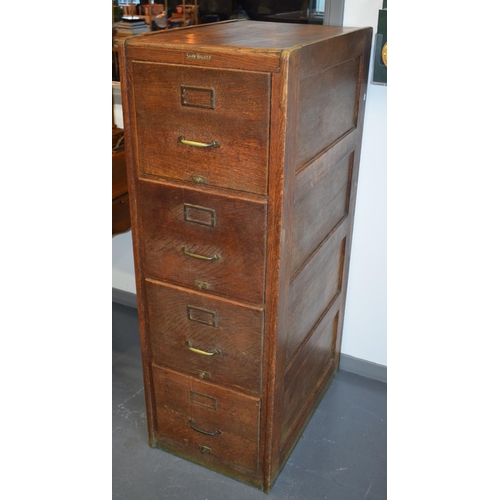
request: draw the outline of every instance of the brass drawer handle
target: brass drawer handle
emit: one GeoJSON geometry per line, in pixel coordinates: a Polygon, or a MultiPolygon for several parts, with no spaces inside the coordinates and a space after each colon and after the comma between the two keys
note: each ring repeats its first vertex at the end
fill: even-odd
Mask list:
{"type": "Polygon", "coordinates": [[[187,250],[186,246],[183,246],[182,249],[185,255],[194,258],[202,260],[209,261],[219,260],[220,258],[221,257],[217,254],[212,255],[214,256],[208,257],[192,253],[187,250]]]}
{"type": "Polygon", "coordinates": [[[217,148],[221,147],[219,142],[214,140],[210,143],[205,143],[193,141],[188,140],[183,137],[185,136],[179,136],[178,139],[179,142],[185,145],[204,148],[209,147],[213,147],[217,148]]]}
{"type": "Polygon", "coordinates": [[[189,340],[186,341],[186,346],[187,346],[189,350],[195,353],[207,356],[211,356],[220,354],[222,352],[218,349],[214,349],[213,351],[205,351],[198,349],[194,348],[189,340]]]}
{"type": "Polygon", "coordinates": [[[222,433],[221,432],[219,429],[217,429],[211,433],[197,428],[193,425],[194,423],[195,422],[191,419],[190,418],[189,423],[191,428],[197,432],[209,436],[214,436],[222,433]]]}

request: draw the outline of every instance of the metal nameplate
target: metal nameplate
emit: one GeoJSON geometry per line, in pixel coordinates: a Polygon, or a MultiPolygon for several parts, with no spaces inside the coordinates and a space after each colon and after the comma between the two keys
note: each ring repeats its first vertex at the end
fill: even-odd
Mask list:
{"type": "Polygon", "coordinates": [[[186,59],[191,60],[211,60],[212,56],[210,55],[203,54],[197,53],[186,53],[186,59]]]}

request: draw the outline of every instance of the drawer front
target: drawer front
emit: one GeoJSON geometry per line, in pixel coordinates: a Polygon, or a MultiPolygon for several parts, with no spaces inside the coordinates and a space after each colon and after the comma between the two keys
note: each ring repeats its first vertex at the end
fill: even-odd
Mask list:
{"type": "Polygon", "coordinates": [[[169,440],[174,444],[182,444],[184,453],[190,454],[199,461],[203,460],[233,463],[250,470],[255,470],[258,465],[260,402],[258,398],[247,396],[200,381],[153,365],[152,369],[155,403],[156,401],[155,429],[161,438],[169,440]]]}
{"type": "Polygon", "coordinates": [[[153,362],[158,365],[166,366],[180,372],[214,383],[223,385],[255,395],[260,395],[262,347],[263,310],[208,296],[202,293],[190,292],[179,288],[148,281],[145,283],[148,309],[149,341],[153,362]]]}
{"type": "Polygon", "coordinates": [[[205,193],[201,190],[182,188],[152,181],[140,181],[139,186],[139,209],[141,214],[144,267],[146,277],[169,281],[193,289],[262,304],[264,286],[265,240],[267,203],[205,193]]]}
{"type": "Polygon", "coordinates": [[[133,62],[134,100],[136,120],[137,151],[139,172],[262,194],[267,194],[267,171],[269,143],[270,74],[235,71],[225,71],[202,68],[133,62]]]}

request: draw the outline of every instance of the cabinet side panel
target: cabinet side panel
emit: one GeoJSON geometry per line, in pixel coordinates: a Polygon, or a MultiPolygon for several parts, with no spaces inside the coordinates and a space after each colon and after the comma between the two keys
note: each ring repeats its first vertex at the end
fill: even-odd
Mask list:
{"type": "Polygon", "coordinates": [[[288,306],[288,338],[286,355],[287,365],[303,343],[311,333],[316,324],[340,293],[342,288],[342,279],[345,242],[345,238],[341,238],[342,233],[338,231],[325,242],[290,285],[290,292],[288,306]]]}
{"type": "Polygon", "coordinates": [[[358,82],[360,62],[360,58],[358,57],[312,75],[302,80],[300,86],[299,109],[299,125],[301,132],[297,138],[297,154],[295,160],[295,167],[298,168],[351,130],[356,127],[358,108],[358,82]]]}
{"type": "Polygon", "coordinates": [[[322,397],[338,367],[342,332],[358,173],[372,30],[368,28],[346,36],[305,47],[300,56],[300,109],[302,114],[296,136],[297,154],[294,160],[295,169],[294,216],[291,228],[298,227],[294,235],[293,270],[287,302],[288,317],[287,322],[286,371],[284,384],[283,415],[280,450],[280,465],[283,466],[322,397]],[[308,231],[315,214],[326,219],[315,221],[316,231],[308,231]],[[319,185],[329,178],[330,190],[319,185]],[[334,197],[344,190],[342,203],[334,197]],[[315,249],[317,242],[329,230],[327,235],[315,249]]]}
{"type": "Polygon", "coordinates": [[[323,155],[321,158],[325,164],[322,169],[315,164],[308,168],[316,170],[316,175],[311,187],[303,196],[295,200],[294,209],[293,241],[292,254],[292,274],[296,273],[306,260],[319,245],[342,220],[348,214],[349,197],[351,185],[351,181],[353,154],[352,153],[335,163],[331,163],[330,155],[323,155]]]}
{"type": "Polygon", "coordinates": [[[316,328],[306,344],[299,354],[288,367],[285,379],[284,410],[284,417],[281,437],[285,440],[294,423],[301,418],[303,410],[307,410],[307,400],[313,396],[333,361],[335,344],[336,330],[338,319],[338,304],[337,307],[332,306],[316,328]]]}

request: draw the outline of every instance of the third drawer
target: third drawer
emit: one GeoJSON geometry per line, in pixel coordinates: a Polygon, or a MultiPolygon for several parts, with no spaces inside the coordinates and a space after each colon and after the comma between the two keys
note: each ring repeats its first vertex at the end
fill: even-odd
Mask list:
{"type": "Polygon", "coordinates": [[[262,309],[188,290],[150,280],[145,280],[147,298],[149,333],[149,342],[153,362],[158,365],[168,367],[191,376],[258,396],[261,390],[262,336],[264,313],[262,309]]]}

